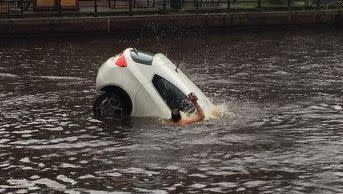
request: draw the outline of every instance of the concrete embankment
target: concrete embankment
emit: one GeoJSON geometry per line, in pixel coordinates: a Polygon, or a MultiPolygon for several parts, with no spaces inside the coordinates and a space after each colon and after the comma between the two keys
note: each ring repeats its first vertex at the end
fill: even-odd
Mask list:
{"type": "Polygon", "coordinates": [[[88,32],[111,33],[119,33],[131,31],[137,31],[155,29],[169,29],[173,28],[180,29],[193,29],[219,27],[257,26],[284,25],[306,25],[319,24],[336,25],[338,26],[343,24],[343,17],[341,11],[337,10],[323,10],[319,11],[313,10],[305,11],[284,11],[262,12],[217,13],[205,14],[188,14],[166,15],[150,15],[128,16],[109,16],[87,17],[55,17],[8,19],[0,19],[0,33],[8,35],[11,34],[29,34],[52,33],[69,33],[88,32]]]}

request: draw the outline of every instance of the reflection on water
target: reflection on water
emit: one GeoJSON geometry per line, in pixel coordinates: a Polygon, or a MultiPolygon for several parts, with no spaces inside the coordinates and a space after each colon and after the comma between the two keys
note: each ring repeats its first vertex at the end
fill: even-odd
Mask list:
{"type": "Polygon", "coordinates": [[[158,35],[154,36],[102,37],[85,38],[81,37],[20,40],[1,40],[0,55],[0,149],[0,192],[15,192],[19,193],[59,191],[70,193],[108,191],[160,193],[175,192],[248,192],[285,193],[292,192],[343,193],[343,133],[343,107],[341,93],[343,86],[343,33],[329,30],[299,30],[301,31],[248,32],[190,32],[173,36],[158,35]],[[92,103],[96,95],[94,83],[97,69],[104,60],[130,45],[152,52],[162,52],[179,61],[186,67],[195,83],[218,104],[227,108],[229,114],[193,125],[181,127],[164,126],[158,120],[132,118],[126,121],[100,122],[92,118],[92,103]]]}

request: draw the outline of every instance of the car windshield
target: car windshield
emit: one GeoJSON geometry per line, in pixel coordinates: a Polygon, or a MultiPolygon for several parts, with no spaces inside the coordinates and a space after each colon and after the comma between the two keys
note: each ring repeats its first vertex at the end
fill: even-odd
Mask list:
{"type": "Polygon", "coordinates": [[[168,106],[171,110],[176,109],[178,109],[183,112],[190,113],[195,111],[195,107],[186,95],[174,85],[170,82],[158,75],[155,75],[152,81],[152,82],[154,86],[168,106]]]}
{"type": "Polygon", "coordinates": [[[133,60],[134,61],[138,63],[148,65],[152,65],[152,63],[154,56],[153,54],[147,52],[139,51],[132,50],[130,53],[131,57],[133,60]]]}

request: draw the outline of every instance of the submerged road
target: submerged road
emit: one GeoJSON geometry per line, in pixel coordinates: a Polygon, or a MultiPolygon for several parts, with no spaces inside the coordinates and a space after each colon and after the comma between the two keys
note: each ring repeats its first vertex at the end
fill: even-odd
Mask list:
{"type": "Polygon", "coordinates": [[[126,192],[143,193],[192,192],[293,193],[343,193],[343,105],[342,100],[343,78],[343,33],[329,29],[313,30],[289,30],[288,31],[224,32],[191,32],[172,35],[139,35],[116,38],[95,36],[60,38],[44,37],[28,39],[2,39],[0,43],[0,193],[16,192],[20,193],[61,191],[67,193],[90,192],[126,192]],[[228,108],[223,117],[184,127],[163,126],[156,120],[133,118],[126,122],[100,122],[92,118],[92,103],[95,98],[95,75],[102,62],[114,54],[129,46],[152,52],[161,52],[178,61],[188,70],[191,78],[217,104],[228,108]]]}

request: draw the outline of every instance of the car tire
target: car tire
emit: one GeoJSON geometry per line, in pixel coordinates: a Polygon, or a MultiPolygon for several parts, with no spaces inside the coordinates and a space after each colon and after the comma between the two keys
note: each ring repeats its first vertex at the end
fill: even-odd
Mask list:
{"type": "Polygon", "coordinates": [[[110,92],[106,92],[97,97],[93,105],[93,110],[94,118],[102,120],[105,119],[112,119],[121,118],[127,116],[129,116],[131,112],[131,108],[128,102],[124,97],[119,94],[114,93],[110,92]]]}

